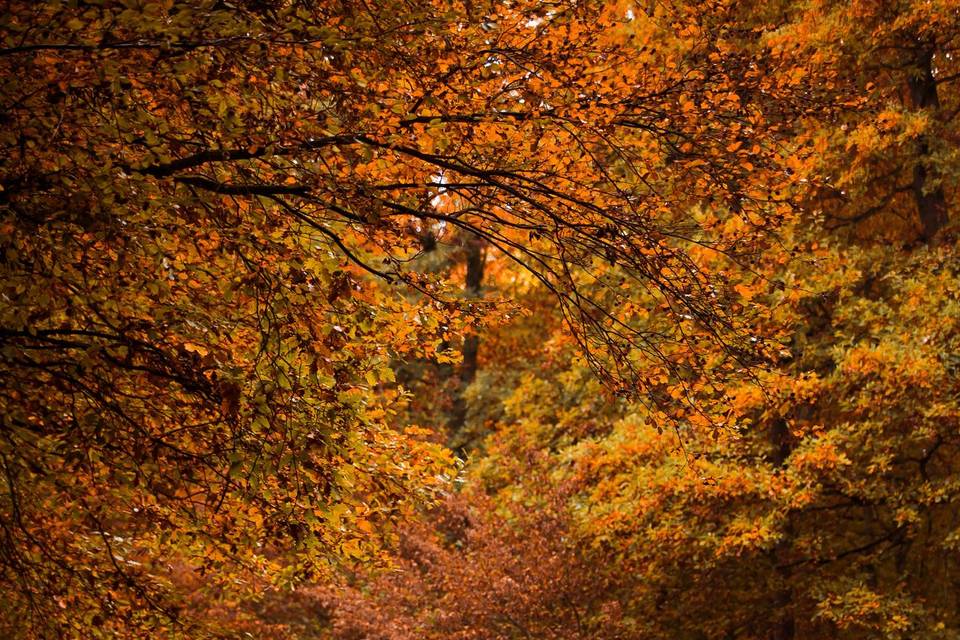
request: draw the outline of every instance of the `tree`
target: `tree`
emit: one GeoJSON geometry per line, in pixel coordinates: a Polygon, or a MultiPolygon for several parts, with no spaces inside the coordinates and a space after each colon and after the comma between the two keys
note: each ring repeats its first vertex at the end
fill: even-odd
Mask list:
{"type": "MultiPolygon", "coordinates": [[[[960,635],[955,559],[958,519],[957,291],[956,242],[950,215],[956,210],[956,92],[943,90],[956,80],[954,54],[959,15],[952,3],[834,2],[743,5],[736,26],[756,34],[774,86],[795,87],[808,107],[796,120],[782,122],[786,149],[814,149],[810,156],[783,154],[783,168],[811,189],[794,193],[802,213],[778,229],[779,243],[758,257],[751,270],[730,270],[729,283],[751,324],[780,342],[778,365],[739,380],[725,375],[720,393],[675,376],[664,379],[659,403],[608,402],[541,299],[536,327],[550,327],[541,357],[488,359],[486,379],[507,379],[499,411],[485,410],[493,425],[467,481],[489,495],[501,528],[524,525],[523,509],[559,514],[578,555],[589,557],[589,593],[601,593],[616,606],[590,608],[595,626],[581,637],[727,638],[954,638],[960,635]],[[543,499],[544,487],[563,488],[564,498],[550,503],[543,499]],[[705,416],[684,410],[686,392],[705,416]]],[[[423,577],[392,576],[390,590],[372,580],[365,604],[380,613],[396,610],[376,603],[386,593],[418,593],[423,577]]],[[[464,624],[475,638],[526,637],[477,615],[464,624]]],[[[458,602],[434,612],[435,601],[415,601],[414,612],[431,612],[434,620],[457,619],[458,602]]],[[[525,324],[500,329],[492,340],[513,345],[525,338],[525,324]]],[[[578,637],[561,612],[550,635],[578,637]]],[[[726,356],[722,349],[703,345],[703,368],[726,356]]],[[[565,584],[562,570],[538,576],[538,584],[565,584]]],[[[533,609],[516,601],[503,605],[515,617],[533,609]]],[[[459,557],[484,566],[497,565],[473,559],[474,544],[459,557]]],[[[440,575],[458,561],[437,564],[440,575]]]]}
{"type": "Polygon", "coordinates": [[[831,228],[885,233],[890,240],[901,242],[914,236],[925,242],[933,241],[949,220],[950,201],[954,196],[957,163],[956,146],[958,105],[952,88],[959,78],[955,55],[960,29],[956,7],[950,2],[915,3],[886,0],[879,2],[837,1],[802,3],[787,26],[771,38],[774,50],[791,66],[790,61],[809,64],[811,74],[823,80],[819,93],[827,102],[832,95],[840,109],[810,127],[805,139],[818,148],[822,160],[813,179],[821,185],[820,203],[831,216],[831,228]]]}
{"type": "Polygon", "coordinates": [[[450,284],[403,267],[418,253],[423,232],[472,234],[550,289],[586,358],[615,390],[661,392],[666,377],[702,386],[698,353],[705,341],[722,345],[713,373],[718,376],[764,357],[764,340],[746,327],[720,267],[760,250],[793,209],[787,195],[795,180],[774,169],[780,155],[765,113],[783,97],[738,49],[723,23],[731,4],[664,3],[646,12],[625,5],[516,3],[298,2],[51,2],[9,2],[3,15],[2,88],[2,385],[4,490],[0,502],[3,579],[12,594],[2,606],[4,632],[30,636],[213,633],[188,615],[178,575],[202,574],[203,588],[228,602],[324,573],[333,565],[377,558],[395,523],[417,504],[430,503],[449,478],[451,458],[394,417],[406,400],[389,363],[432,356],[473,318],[447,295],[450,284]],[[658,316],[634,302],[639,290],[658,316]]]}

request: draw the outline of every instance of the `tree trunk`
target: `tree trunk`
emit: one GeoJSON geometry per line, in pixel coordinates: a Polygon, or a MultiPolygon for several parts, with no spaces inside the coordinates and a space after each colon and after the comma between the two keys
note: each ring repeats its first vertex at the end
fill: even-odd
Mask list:
{"type": "MultiPolygon", "coordinates": [[[[465,336],[462,348],[462,360],[458,373],[458,385],[448,426],[453,439],[465,424],[467,410],[465,392],[476,376],[479,345],[479,335],[472,333],[465,336]]],[[[480,295],[485,263],[485,254],[483,240],[474,236],[469,236],[464,243],[466,258],[466,272],[464,292],[467,298],[476,298],[480,295]]]]}
{"type": "MultiPolygon", "coordinates": [[[[929,161],[930,149],[928,136],[924,135],[919,137],[917,144],[919,157],[914,169],[912,188],[922,228],[922,236],[925,242],[933,241],[938,231],[947,224],[949,217],[945,195],[942,186],[930,187],[931,178],[934,171],[929,161]]],[[[911,102],[915,109],[931,111],[934,118],[939,115],[940,105],[936,80],[933,75],[932,66],[933,50],[925,48],[919,51],[917,58],[917,68],[915,73],[908,78],[908,85],[911,102]]]]}
{"type": "MultiPolygon", "coordinates": [[[[793,544],[793,528],[789,519],[784,528],[783,536],[773,550],[773,560],[777,566],[776,570],[780,584],[773,596],[775,605],[774,618],[771,623],[769,640],[795,640],[795,621],[793,609],[792,571],[789,566],[790,558],[790,550],[793,544]]],[[[771,442],[773,449],[770,459],[777,469],[782,469],[793,448],[789,426],[784,418],[775,422],[771,430],[771,442]]]]}

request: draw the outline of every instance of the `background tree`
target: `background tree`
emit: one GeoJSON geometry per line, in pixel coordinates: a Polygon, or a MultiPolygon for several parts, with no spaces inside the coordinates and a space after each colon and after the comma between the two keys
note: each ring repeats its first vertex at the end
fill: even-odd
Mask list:
{"type": "MultiPolygon", "coordinates": [[[[586,596],[588,626],[581,636],[557,606],[555,620],[561,629],[531,631],[531,637],[710,638],[953,638],[960,634],[954,561],[958,521],[957,494],[956,240],[950,215],[956,210],[956,92],[943,89],[953,84],[958,11],[950,4],[836,2],[741,5],[736,25],[760,44],[771,83],[805,98],[800,117],[778,121],[784,136],[783,170],[810,189],[797,195],[802,214],[777,230],[780,243],[756,258],[753,271],[729,271],[729,286],[750,323],[780,341],[779,363],[748,380],[725,379],[718,394],[706,386],[691,388],[702,416],[668,406],[685,407],[685,378],[667,377],[657,403],[608,402],[544,301],[534,325],[553,329],[539,354],[528,361],[490,358],[480,380],[510,380],[507,391],[478,387],[473,410],[493,428],[467,473],[467,485],[491,495],[490,516],[523,527],[525,509],[561,515],[578,554],[589,557],[589,593],[601,593],[613,603],[601,606],[586,596]],[[543,499],[544,487],[564,487],[560,503],[543,499]],[[485,408],[492,396],[500,399],[497,409],[485,408]]],[[[462,624],[477,638],[527,637],[477,616],[462,624]]],[[[390,592],[371,581],[367,607],[385,593],[417,593],[423,580],[393,575],[390,592]]],[[[510,345],[525,342],[525,321],[496,332],[489,340],[510,345]]],[[[518,619],[531,609],[518,599],[484,605],[492,613],[499,606],[518,619]]],[[[701,353],[705,370],[725,353],[705,345],[701,353]]],[[[539,576],[541,584],[563,583],[563,572],[539,576]]],[[[392,609],[378,606],[382,629],[388,628],[392,609]]]]}
{"type": "Polygon", "coordinates": [[[475,237],[552,292],[573,339],[597,373],[616,391],[664,396],[666,383],[709,386],[699,359],[703,343],[722,345],[710,375],[722,377],[766,356],[765,340],[743,322],[722,268],[762,249],[794,210],[788,194],[795,180],[776,170],[780,155],[765,114],[782,96],[725,31],[733,3],[667,3],[642,11],[625,4],[474,3],[220,2],[9,2],[0,18],[2,94],[0,373],[3,414],[0,566],[8,595],[0,608],[4,634],[48,637],[229,633],[189,597],[194,587],[211,602],[242,602],[356,562],[378,562],[398,520],[435,499],[451,478],[451,456],[404,419],[407,394],[395,384],[392,363],[437,355],[489,305],[459,306],[446,279],[411,269],[426,228],[475,237]]]}

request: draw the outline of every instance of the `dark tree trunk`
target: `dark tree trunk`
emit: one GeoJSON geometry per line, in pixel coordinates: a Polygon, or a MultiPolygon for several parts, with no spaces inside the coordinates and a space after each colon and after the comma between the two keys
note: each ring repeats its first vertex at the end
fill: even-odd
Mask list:
{"type": "MultiPolygon", "coordinates": [[[[929,187],[933,171],[929,161],[930,147],[927,136],[921,136],[917,142],[919,158],[914,168],[912,187],[922,228],[922,236],[925,242],[933,241],[938,231],[947,224],[949,217],[943,186],[929,187]]],[[[933,51],[929,49],[921,49],[918,54],[915,73],[908,78],[908,85],[912,106],[917,109],[931,111],[934,117],[939,116],[940,104],[936,80],[933,75],[932,65],[933,51]]]]}
{"type": "MultiPolygon", "coordinates": [[[[462,351],[462,360],[458,373],[458,385],[448,426],[453,439],[465,424],[467,410],[465,394],[466,388],[472,383],[476,376],[479,346],[479,335],[472,333],[465,336],[462,351]]],[[[485,253],[483,240],[474,236],[469,236],[464,243],[466,267],[466,272],[464,292],[467,298],[476,298],[480,296],[485,262],[485,253]]]]}
{"type": "MultiPolygon", "coordinates": [[[[793,608],[792,571],[789,566],[790,558],[790,549],[793,543],[793,528],[789,519],[784,528],[783,536],[772,552],[779,582],[779,586],[773,595],[773,601],[775,605],[774,618],[771,622],[769,640],[795,640],[795,620],[793,608]]],[[[769,460],[779,469],[782,469],[794,446],[787,421],[782,419],[775,422],[771,430],[771,443],[774,447],[769,460]]]]}

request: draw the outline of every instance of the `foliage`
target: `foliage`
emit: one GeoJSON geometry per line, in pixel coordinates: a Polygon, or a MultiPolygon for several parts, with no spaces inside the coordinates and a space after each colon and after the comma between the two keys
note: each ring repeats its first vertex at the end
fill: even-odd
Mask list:
{"type": "MultiPolygon", "coordinates": [[[[779,243],[757,258],[753,270],[730,270],[728,276],[753,326],[780,344],[777,364],[744,379],[717,377],[721,394],[694,389],[704,420],[661,403],[617,403],[605,400],[574,351],[555,350],[565,333],[559,327],[536,363],[509,363],[515,385],[502,399],[502,409],[467,478],[493,497],[492,517],[523,528],[525,509],[559,514],[580,557],[591,558],[581,576],[590,586],[581,601],[593,625],[586,632],[566,623],[558,606],[550,632],[504,630],[478,616],[465,623],[477,638],[539,637],[710,638],[952,638],[960,634],[956,612],[957,448],[957,247],[948,214],[956,209],[956,104],[954,51],[958,32],[956,8],[938,4],[835,2],[748,6],[739,18],[763,31],[760,41],[774,60],[771,83],[803,87],[811,107],[789,126],[791,146],[814,149],[808,158],[785,156],[784,167],[810,188],[802,195],[801,214],[778,230],[779,243]],[[544,487],[563,487],[564,501],[544,500],[544,487]]],[[[423,581],[398,574],[388,592],[421,593],[423,581]]],[[[671,376],[662,389],[679,404],[684,388],[671,376]]],[[[523,568],[529,553],[524,545],[506,543],[523,568]]],[[[704,363],[725,355],[706,344],[700,354],[704,363]]],[[[476,561],[471,548],[461,556],[480,571],[492,561],[476,561]]],[[[519,617],[532,609],[518,600],[508,613],[519,617]]],[[[373,611],[390,612],[373,597],[366,602],[373,611]]],[[[543,579],[547,585],[566,575],[558,571],[543,579]]],[[[374,581],[373,594],[388,593],[374,581]]],[[[503,602],[485,605],[489,615],[503,602]]]]}
{"type": "Polygon", "coordinates": [[[957,240],[951,217],[957,207],[960,13],[950,0],[805,0],[769,2],[503,2],[118,0],[10,2],[1,18],[0,161],[0,464],[0,634],[11,637],[566,638],[950,638],[960,636],[955,558],[960,534],[957,240]]]}

